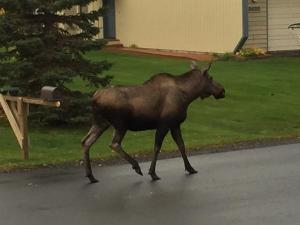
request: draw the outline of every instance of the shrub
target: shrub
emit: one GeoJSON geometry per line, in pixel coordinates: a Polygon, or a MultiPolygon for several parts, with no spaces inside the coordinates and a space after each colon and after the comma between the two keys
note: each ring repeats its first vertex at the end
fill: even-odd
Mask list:
{"type": "Polygon", "coordinates": [[[245,49],[241,49],[239,52],[238,51],[236,55],[244,57],[251,57],[260,56],[264,56],[266,55],[266,51],[264,49],[258,48],[243,48],[245,49]]]}

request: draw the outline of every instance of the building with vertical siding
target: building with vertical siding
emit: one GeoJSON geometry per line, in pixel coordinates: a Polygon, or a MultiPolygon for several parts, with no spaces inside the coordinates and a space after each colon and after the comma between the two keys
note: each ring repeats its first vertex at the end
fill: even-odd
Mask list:
{"type": "Polygon", "coordinates": [[[295,33],[288,29],[288,25],[296,23],[300,23],[300,0],[248,0],[248,7],[249,11],[248,16],[248,28],[249,32],[248,39],[246,43],[245,47],[257,47],[265,49],[269,51],[275,51],[296,50],[300,49],[300,41],[297,37],[295,33]]]}
{"type": "Polygon", "coordinates": [[[120,43],[127,47],[134,46],[145,48],[189,51],[202,52],[232,52],[238,50],[243,47],[251,47],[260,48],[270,51],[295,50],[300,49],[300,41],[295,34],[288,29],[289,24],[300,23],[300,0],[183,0],[98,0],[88,7],[88,11],[103,5],[107,8],[106,15],[102,18],[97,23],[101,31],[99,38],[115,39],[120,41],[120,43]]]}

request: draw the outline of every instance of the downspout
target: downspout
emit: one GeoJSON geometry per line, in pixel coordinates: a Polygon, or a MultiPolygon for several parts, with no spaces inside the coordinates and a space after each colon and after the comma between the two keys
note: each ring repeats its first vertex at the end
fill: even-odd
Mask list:
{"type": "Polygon", "coordinates": [[[240,40],[234,50],[234,53],[238,52],[244,45],[248,38],[248,0],[242,0],[242,21],[242,26],[243,34],[240,40]]]}

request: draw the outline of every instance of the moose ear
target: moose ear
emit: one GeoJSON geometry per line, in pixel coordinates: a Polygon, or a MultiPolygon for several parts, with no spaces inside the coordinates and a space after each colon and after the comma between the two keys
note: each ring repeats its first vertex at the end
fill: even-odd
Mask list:
{"type": "Polygon", "coordinates": [[[210,62],[207,67],[207,68],[203,70],[203,74],[206,75],[207,75],[212,65],[212,62],[210,62]]]}
{"type": "Polygon", "coordinates": [[[191,69],[197,69],[198,67],[197,62],[195,61],[191,61],[191,66],[190,64],[191,69]]]}

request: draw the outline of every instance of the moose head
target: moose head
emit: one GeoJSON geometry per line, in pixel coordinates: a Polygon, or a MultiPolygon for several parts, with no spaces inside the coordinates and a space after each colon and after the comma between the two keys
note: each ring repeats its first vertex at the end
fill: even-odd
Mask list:
{"type": "Polygon", "coordinates": [[[210,76],[209,71],[212,65],[212,62],[210,62],[206,68],[202,70],[198,68],[197,64],[194,60],[193,62],[192,60],[191,67],[197,74],[198,72],[201,79],[202,84],[203,82],[204,87],[200,96],[203,99],[208,97],[212,95],[216,98],[214,99],[220,99],[225,97],[225,90],[223,86],[221,84],[214,80],[212,76],[210,76]]]}

